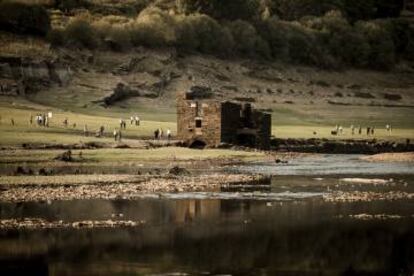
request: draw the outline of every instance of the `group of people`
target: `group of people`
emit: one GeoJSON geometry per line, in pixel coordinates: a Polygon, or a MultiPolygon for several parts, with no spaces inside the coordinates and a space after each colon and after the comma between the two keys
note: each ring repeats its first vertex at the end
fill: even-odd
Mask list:
{"type": "MultiPolygon", "coordinates": [[[[155,140],[159,140],[163,139],[164,135],[163,129],[161,128],[159,128],[154,131],[154,138],[155,140]]],[[[169,128],[166,131],[166,137],[168,141],[171,140],[172,136],[171,131],[169,128]]]]}
{"type": "MultiPolygon", "coordinates": [[[[33,125],[34,120],[38,126],[50,127],[49,126],[49,121],[51,117],[52,119],[52,113],[50,112],[46,114],[45,113],[41,114],[40,113],[38,114],[33,118],[33,117],[31,114],[29,121],[30,125],[33,125]]],[[[14,120],[12,124],[14,125],[14,120]]]]}
{"type": "MultiPolygon", "coordinates": [[[[363,129],[361,125],[360,125],[356,127],[353,125],[350,126],[351,134],[352,135],[357,135],[355,134],[362,135],[363,129]]],[[[332,135],[342,135],[344,132],[344,128],[340,125],[336,125],[335,128],[331,132],[332,135]]],[[[373,126],[366,128],[366,135],[368,136],[375,135],[375,127],[373,126]]],[[[390,124],[387,124],[385,127],[388,134],[390,135],[392,132],[392,128],[390,124]]]]}
{"type": "Polygon", "coordinates": [[[130,119],[130,123],[131,125],[135,124],[137,126],[141,125],[140,124],[140,119],[136,114],[135,116],[131,116],[130,119]]]}

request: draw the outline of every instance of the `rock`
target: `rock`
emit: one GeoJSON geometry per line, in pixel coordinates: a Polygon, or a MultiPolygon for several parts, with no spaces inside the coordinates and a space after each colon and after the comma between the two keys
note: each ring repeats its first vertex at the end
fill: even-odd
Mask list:
{"type": "Polygon", "coordinates": [[[398,94],[390,94],[386,93],[385,95],[384,93],[384,99],[392,101],[400,101],[402,98],[402,96],[398,94]]]}
{"type": "Polygon", "coordinates": [[[44,176],[48,175],[48,173],[45,168],[41,168],[40,170],[39,168],[38,174],[44,176]]]}
{"type": "Polygon", "coordinates": [[[60,154],[53,159],[56,160],[67,162],[73,162],[74,160],[73,161],[71,150],[67,150],[69,151],[66,151],[61,154],[60,154]]]}
{"type": "Polygon", "coordinates": [[[106,96],[102,101],[103,101],[105,105],[109,106],[115,103],[115,102],[123,100],[129,98],[129,97],[140,96],[140,95],[139,91],[131,89],[129,86],[123,83],[118,83],[117,86],[110,95],[106,96]]]}
{"type": "Polygon", "coordinates": [[[20,166],[18,166],[15,172],[16,175],[19,175],[26,174],[26,172],[24,168],[20,166]]]}
{"type": "Polygon", "coordinates": [[[176,166],[174,167],[169,170],[169,174],[171,175],[182,176],[186,176],[191,175],[191,174],[187,169],[176,166]]]}

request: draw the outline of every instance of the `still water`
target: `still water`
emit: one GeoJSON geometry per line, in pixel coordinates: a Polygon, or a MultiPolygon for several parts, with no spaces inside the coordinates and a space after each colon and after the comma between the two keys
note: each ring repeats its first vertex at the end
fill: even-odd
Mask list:
{"type": "Polygon", "coordinates": [[[270,187],[245,187],[229,188],[209,193],[193,193],[153,195],[136,201],[120,200],[94,200],[58,201],[49,203],[0,203],[0,218],[41,218],[51,221],[61,220],[68,222],[115,219],[145,221],[143,225],[131,228],[73,229],[0,230],[0,275],[15,275],[23,273],[27,275],[232,275],[293,275],[314,274],[339,275],[343,274],[398,275],[412,275],[414,271],[414,200],[403,200],[360,202],[325,202],[322,195],[335,191],[371,191],[382,192],[395,191],[414,192],[414,181],[411,175],[384,176],[379,174],[379,178],[393,178],[390,185],[362,185],[343,183],[340,176],[319,177],[307,176],[275,176],[270,187]],[[355,218],[362,214],[373,215],[387,215],[382,219],[374,218],[363,220],[355,218]]]}

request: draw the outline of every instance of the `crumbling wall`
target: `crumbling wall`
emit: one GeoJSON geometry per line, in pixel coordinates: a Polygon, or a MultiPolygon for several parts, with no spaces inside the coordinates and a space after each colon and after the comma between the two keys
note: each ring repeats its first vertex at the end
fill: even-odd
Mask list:
{"type": "Polygon", "coordinates": [[[188,143],[198,140],[203,142],[210,146],[216,146],[220,144],[221,122],[221,107],[220,103],[213,101],[191,100],[187,100],[184,94],[180,94],[177,99],[177,133],[178,139],[182,140],[188,143]],[[196,120],[201,120],[201,128],[196,127],[196,120]]]}
{"type": "Polygon", "coordinates": [[[256,111],[254,112],[253,113],[253,119],[256,126],[257,131],[256,142],[256,147],[262,149],[266,150],[270,148],[271,128],[271,115],[266,113],[256,111]]]}
{"type": "Polygon", "coordinates": [[[232,143],[236,144],[237,139],[237,132],[241,125],[241,120],[240,116],[241,112],[241,106],[238,104],[229,102],[225,102],[221,104],[222,111],[221,114],[221,141],[225,143],[232,143]]]}
{"type": "Polygon", "coordinates": [[[212,100],[206,100],[194,98],[184,93],[177,96],[177,133],[178,139],[182,140],[190,145],[193,141],[200,141],[211,147],[217,146],[221,143],[238,144],[264,149],[270,149],[271,123],[271,115],[261,112],[253,110],[250,106],[246,107],[236,103],[228,102],[219,102],[212,100]],[[199,120],[199,125],[196,124],[199,120]]]}

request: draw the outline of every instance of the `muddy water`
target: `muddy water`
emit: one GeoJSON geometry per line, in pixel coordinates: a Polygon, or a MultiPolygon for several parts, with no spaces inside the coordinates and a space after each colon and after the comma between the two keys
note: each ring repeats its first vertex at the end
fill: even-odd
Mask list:
{"type": "Polygon", "coordinates": [[[46,203],[0,203],[0,216],[2,220],[13,218],[40,218],[50,221],[75,222],[89,220],[121,220],[146,221],[143,225],[135,227],[124,227],[97,229],[40,229],[0,230],[0,266],[1,276],[23,272],[33,275],[144,275],[150,274],[181,275],[191,274],[204,275],[226,274],[231,275],[295,275],[324,273],[328,275],[357,272],[362,273],[411,275],[414,271],[414,200],[404,200],[361,202],[327,202],[322,199],[324,195],[337,191],[373,191],[380,192],[397,191],[414,192],[414,178],[409,175],[399,175],[390,180],[381,176],[377,177],[388,181],[375,184],[346,182],[340,177],[282,176],[274,177],[271,187],[245,186],[226,188],[213,193],[191,193],[152,195],[136,201],[120,200],[95,200],[61,201],[46,203]]]}

